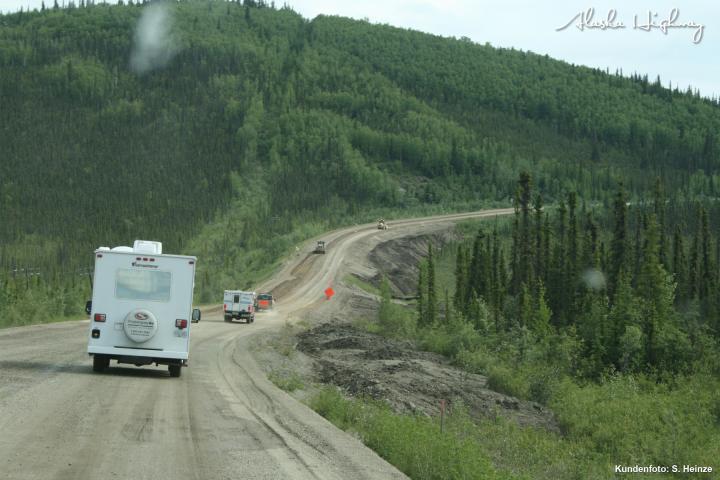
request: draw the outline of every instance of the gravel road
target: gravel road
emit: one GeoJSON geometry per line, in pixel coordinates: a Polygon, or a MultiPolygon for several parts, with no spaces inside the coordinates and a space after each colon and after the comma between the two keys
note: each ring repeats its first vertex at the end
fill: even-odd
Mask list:
{"type": "Polygon", "coordinates": [[[415,233],[435,223],[511,213],[511,209],[503,209],[392,222],[387,232],[378,232],[373,225],[361,225],[336,231],[322,237],[327,243],[327,255],[305,255],[311,248],[311,241],[270,280],[257,290],[272,290],[280,299],[274,311],[259,313],[254,325],[224,323],[219,307],[205,309],[201,323],[192,325],[189,367],[184,369],[181,378],[170,378],[165,367],[131,367],[112,365],[104,374],[93,373],[86,351],[88,321],[77,321],[0,330],[0,478],[7,479],[251,479],[366,479],[407,478],[369,449],[272,385],[248,352],[256,334],[292,322],[324,299],[323,290],[336,281],[340,265],[353,260],[353,243],[369,235],[415,233]]]}

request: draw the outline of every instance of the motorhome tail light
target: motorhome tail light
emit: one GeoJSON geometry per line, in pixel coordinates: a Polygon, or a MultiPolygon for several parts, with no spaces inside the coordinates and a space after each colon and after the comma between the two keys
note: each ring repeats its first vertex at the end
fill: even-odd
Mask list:
{"type": "Polygon", "coordinates": [[[102,313],[95,313],[94,317],[94,321],[97,322],[105,322],[106,320],[106,315],[102,313]]]}
{"type": "Polygon", "coordinates": [[[251,306],[250,304],[248,307],[248,312],[252,312],[253,308],[252,304],[251,306]]]}
{"type": "Polygon", "coordinates": [[[184,329],[187,328],[188,322],[186,319],[176,319],[176,327],[180,329],[184,329]]]}
{"type": "Polygon", "coordinates": [[[222,306],[224,307],[224,311],[226,311],[228,307],[228,306],[229,305],[225,304],[222,306]]]}

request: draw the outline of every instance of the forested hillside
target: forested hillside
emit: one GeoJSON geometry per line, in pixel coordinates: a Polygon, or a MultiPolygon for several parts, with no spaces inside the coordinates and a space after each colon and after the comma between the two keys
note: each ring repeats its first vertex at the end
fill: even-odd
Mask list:
{"type": "Polygon", "coordinates": [[[201,297],[207,302],[224,281],[245,282],[300,238],[328,227],[384,211],[413,213],[426,208],[456,209],[512,202],[518,172],[528,170],[549,204],[576,190],[586,201],[609,203],[622,178],[630,201],[643,201],[657,176],[663,177],[668,195],[690,200],[715,197],[720,186],[720,152],[715,135],[720,126],[718,102],[665,88],[642,77],[626,78],[528,53],[334,17],[303,18],[289,8],[276,9],[261,2],[195,1],[162,4],[95,5],[81,0],[70,7],[0,15],[0,257],[0,310],[20,315],[15,305],[62,301],[68,315],[79,310],[88,284],[81,276],[91,265],[91,251],[99,245],[127,244],[137,237],[162,240],[166,250],[199,254],[201,297]],[[142,34],[141,24],[157,27],[142,34]]]}

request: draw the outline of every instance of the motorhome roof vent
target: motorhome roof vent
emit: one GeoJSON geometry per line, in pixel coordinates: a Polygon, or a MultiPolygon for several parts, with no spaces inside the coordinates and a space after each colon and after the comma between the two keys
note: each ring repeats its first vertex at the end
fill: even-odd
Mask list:
{"type": "Polygon", "coordinates": [[[135,240],[133,248],[134,252],[138,253],[155,254],[162,254],[162,243],[155,241],[139,240],[135,240]]]}
{"type": "Polygon", "coordinates": [[[133,250],[131,247],[127,246],[118,246],[112,248],[111,251],[118,252],[133,252],[133,250]]]}

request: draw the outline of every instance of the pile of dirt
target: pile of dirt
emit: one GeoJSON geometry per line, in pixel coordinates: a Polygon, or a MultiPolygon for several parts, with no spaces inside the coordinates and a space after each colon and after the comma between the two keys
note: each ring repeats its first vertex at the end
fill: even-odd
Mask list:
{"type": "Polygon", "coordinates": [[[434,249],[439,252],[443,246],[459,238],[453,229],[448,229],[437,233],[402,237],[378,244],[370,252],[368,257],[371,264],[378,272],[370,281],[378,287],[383,275],[388,278],[393,296],[401,298],[415,297],[417,288],[418,268],[420,261],[428,255],[428,244],[432,243],[434,249]]]}
{"type": "Polygon", "coordinates": [[[339,386],[351,395],[366,396],[387,401],[396,411],[438,415],[441,400],[447,400],[451,404],[461,402],[474,417],[494,418],[499,416],[515,420],[519,425],[538,427],[559,433],[559,428],[552,412],[538,403],[519,400],[488,389],[486,377],[462,371],[452,366],[446,358],[433,353],[418,351],[411,342],[393,340],[366,332],[347,324],[333,322],[322,324],[298,335],[297,349],[313,359],[317,377],[321,382],[339,386]]]}

